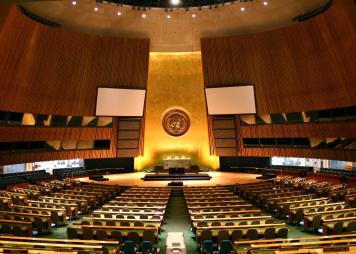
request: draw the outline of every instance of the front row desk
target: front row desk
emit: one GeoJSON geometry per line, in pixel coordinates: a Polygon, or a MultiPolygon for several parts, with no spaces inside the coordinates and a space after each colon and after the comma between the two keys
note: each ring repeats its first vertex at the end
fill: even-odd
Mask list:
{"type": "Polygon", "coordinates": [[[184,236],[183,232],[169,232],[167,233],[166,248],[166,254],[187,254],[186,249],[184,241],[184,236]]]}

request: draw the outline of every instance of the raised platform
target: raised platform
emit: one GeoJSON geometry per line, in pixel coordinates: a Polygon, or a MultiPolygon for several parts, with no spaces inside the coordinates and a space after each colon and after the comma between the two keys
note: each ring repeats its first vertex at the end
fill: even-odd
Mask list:
{"type": "Polygon", "coordinates": [[[145,175],[142,179],[145,181],[186,181],[209,180],[212,178],[206,173],[191,173],[179,174],[159,173],[148,173],[150,174],[145,174],[145,175]]]}

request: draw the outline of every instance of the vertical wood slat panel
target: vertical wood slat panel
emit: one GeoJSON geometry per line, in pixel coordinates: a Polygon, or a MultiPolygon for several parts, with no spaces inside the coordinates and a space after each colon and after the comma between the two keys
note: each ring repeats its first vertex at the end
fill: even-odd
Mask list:
{"type": "Polygon", "coordinates": [[[326,12],[316,17],[289,27],[261,33],[218,38],[205,38],[201,40],[203,62],[204,80],[206,87],[215,87],[238,84],[247,82],[255,85],[257,109],[259,113],[288,112],[296,112],[349,106],[356,104],[356,72],[354,66],[356,66],[356,35],[352,21],[356,16],[351,17],[348,13],[350,9],[356,12],[356,5],[350,1],[334,1],[333,6],[326,12]]]}
{"type": "Polygon", "coordinates": [[[97,86],[107,86],[119,88],[135,88],[146,89],[147,84],[149,49],[149,39],[132,39],[94,36],[71,32],[61,28],[52,28],[33,21],[21,14],[16,6],[12,6],[0,35],[0,92],[7,95],[0,100],[0,109],[7,111],[67,115],[94,115],[97,86]]]}

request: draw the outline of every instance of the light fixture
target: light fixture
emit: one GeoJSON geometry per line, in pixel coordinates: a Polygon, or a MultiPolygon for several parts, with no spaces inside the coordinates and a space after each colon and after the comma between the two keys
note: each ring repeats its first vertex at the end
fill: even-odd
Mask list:
{"type": "Polygon", "coordinates": [[[180,4],[180,0],[171,0],[171,4],[174,5],[179,5],[180,4]]]}
{"type": "Polygon", "coordinates": [[[117,14],[119,16],[123,15],[122,14],[121,11],[118,11],[117,14]]]}
{"type": "Polygon", "coordinates": [[[267,6],[268,4],[267,0],[266,2],[265,0],[263,3],[264,6],[267,6]]]}
{"type": "Polygon", "coordinates": [[[147,16],[144,12],[141,16],[142,18],[146,18],[147,16]]]}
{"type": "Polygon", "coordinates": [[[193,13],[192,16],[192,18],[195,18],[196,16],[197,15],[193,13]]]}
{"type": "Polygon", "coordinates": [[[241,7],[240,9],[241,11],[245,11],[245,7],[241,7]]]}
{"type": "Polygon", "coordinates": [[[99,10],[97,6],[96,8],[95,6],[94,11],[98,11],[99,10]]]}
{"type": "Polygon", "coordinates": [[[167,19],[170,19],[171,17],[171,15],[167,15],[167,19]]]}
{"type": "Polygon", "coordinates": [[[72,5],[76,6],[75,5],[78,3],[76,1],[72,1],[72,5]]]}

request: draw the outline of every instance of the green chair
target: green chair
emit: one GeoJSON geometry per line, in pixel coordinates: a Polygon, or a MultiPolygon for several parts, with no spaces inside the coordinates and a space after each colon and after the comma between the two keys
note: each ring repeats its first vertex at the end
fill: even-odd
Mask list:
{"type": "Polygon", "coordinates": [[[219,254],[230,254],[232,250],[232,245],[230,240],[224,240],[220,242],[219,249],[219,254]]]}
{"type": "Polygon", "coordinates": [[[214,252],[213,245],[214,245],[212,240],[206,240],[202,242],[201,249],[200,248],[201,253],[206,254],[213,254],[214,252]]]}

